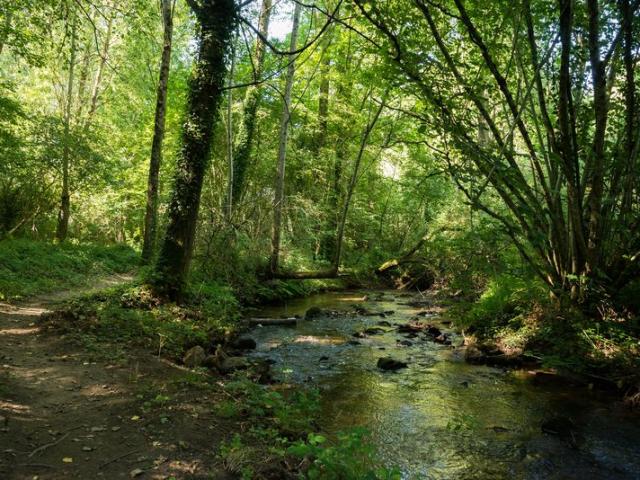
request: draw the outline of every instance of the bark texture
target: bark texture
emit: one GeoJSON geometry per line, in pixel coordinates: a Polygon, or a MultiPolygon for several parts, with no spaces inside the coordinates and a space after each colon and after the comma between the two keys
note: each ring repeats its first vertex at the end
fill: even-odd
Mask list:
{"type": "Polygon", "coordinates": [[[171,59],[173,20],[172,0],[162,0],[162,13],[164,29],[164,39],[157,92],[154,128],[148,177],[142,258],[144,263],[149,263],[154,253],[157,233],[157,220],[159,173],[162,161],[162,151],[165,128],[165,120],[167,92],[171,59]]]}
{"type": "MultiPolygon", "coordinates": [[[[280,251],[282,215],[285,198],[284,193],[285,179],[286,152],[291,109],[291,94],[295,73],[295,62],[292,60],[289,64],[287,72],[285,89],[283,101],[283,109],[280,126],[276,184],[273,208],[274,208],[274,218],[272,230],[272,251],[270,261],[270,270],[273,275],[278,271],[280,251]]],[[[293,22],[290,40],[290,52],[296,51],[297,46],[297,41],[299,21],[301,12],[301,5],[296,3],[293,16],[293,22]]]]}
{"type": "MultiPolygon", "coordinates": [[[[230,180],[232,195],[232,205],[236,205],[239,201],[245,188],[247,172],[249,168],[255,132],[257,112],[261,101],[261,88],[259,84],[262,76],[266,47],[260,36],[256,37],[253,70],[253,80],[255,84],[248,87],[245,96],[241,127],[233,154],[232,176],[230,180]]],[[[263,37],[267,38],[272,6],[272,0],[263,0],[260,13],[258,30],[263,37]]]]}
{"type": "Polygon", "coordinates": [[[56,239],[60,242],[64,242],[67,237],[70,213],[70,167],[71,157],[70,139],[71,113],[73,102],[73,98],[75,75],[75,70],[77,43],[77,19],[71,12],[71,40],[69,58],[69,69],[63,118],[64,130],[64,142],[62,156],[62,186],[60,203],[56,233],[56,239]]]}
{"type": "Polygon", "coordinates": [[[157,293],[178,301],[182,299],[193,252],[203,179],[209,162],[213,127],[217,117],[223,89],[226,71],[225,61],[236,22],[236,12],[233,0],[189,0],[189,4],[195,14],[198,23],[197,56],[190,79],[185,119],[182,132],[182,145],[177,161],[172,195],[168,210],[168,225],[156,265],[155,277],[153,281],[157,293]]]}

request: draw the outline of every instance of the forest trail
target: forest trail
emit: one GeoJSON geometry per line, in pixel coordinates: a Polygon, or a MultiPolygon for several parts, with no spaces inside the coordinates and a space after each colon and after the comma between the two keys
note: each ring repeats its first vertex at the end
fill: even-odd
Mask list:
{"type": "MultiPolygon", "coordinates": [[[[126,360],[118,358],[92,358],[91,353],[66,337],[42,332],[38,318],[59,302],[87,293],[88,288],[51,293],[17,305],[0,304],[0,477],[7,480],[117,478],[164,479],[209,478],[219,468],[215,455],[220,439],[226,436],[227,428],[216,423],[211,413],[211,393],[184,388],[168,392],[190,372],[143,351],[128,352],[126,360]]],[[[128,281],[128,277],[119,276],[99,280],[90,290],[128,281]]]]}

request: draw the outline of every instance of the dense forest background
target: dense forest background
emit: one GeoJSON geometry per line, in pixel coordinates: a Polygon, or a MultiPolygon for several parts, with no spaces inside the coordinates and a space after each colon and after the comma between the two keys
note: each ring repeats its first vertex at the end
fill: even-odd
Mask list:
{"type": "Polygon", "coordinates": [[[18,257],[21,240],[79,244],[124,244],[142,251],[148,277],[172,296],[184,290],[189,271],[192,290],[212,285],[231,289],[240,300],[253,300],[268,279],[350,276],[354,279],[371,279],[373,272],[400,287],[428,288],[434,283],[469,300],[488,299],[477,314],[493,326],[499,315],[535,311],[534,305],[573,310],[597,321],[608,319],[634,333],[638,297],[640,197],[638,187],[638,1],[559,0],[481,3],[404,1],[241,2],[104,0],[23,2],[16,0],[3,3],[0,31],[0,234],[18,257]]]}
{"type": "Polygon", "coordinates": [[[0,476],[15,469],[22,478],[89,478],[98,472],[135,478],[153,470],[165,478],[350,479],[409,479],[392,464],[445,478],[636,478],[640,426],[627,407],[640,405],[640,0],[1,0],[0,5],[0,370],[0,476]],[[335,417],[352,430],[326,432],[325,417],[335,417]]]}

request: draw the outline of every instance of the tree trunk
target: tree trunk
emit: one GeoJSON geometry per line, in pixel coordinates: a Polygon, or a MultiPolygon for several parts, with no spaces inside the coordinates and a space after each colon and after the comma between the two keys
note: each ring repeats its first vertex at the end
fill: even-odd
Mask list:
{"type": "Polygon", "coordinates": [[[587,273],[594,274],[599,267],[602,248],[600,240],[601,236],[601,224],[605,161],[605,136],[606,132],[608,103],[607,101],[605,65],[600,56],[600,26],[598,0],[587,0],[587,7],[589,22],[588,37],[593,86],[593,99],[595,119],[595,128],[591,156],[591,168],[585,167],[589,177],[586,188],[589,192],[588,200],[589,212],[588,253],[588,262],[586,266],[587,273]]]}
{"type": "Polygon", "coordinates": [[[69,62],[69,69],[63,121],[64,125],[64,141],[62,157],[62,188],[60,205],[56,233],[56,237],[59,242],[64,242],[67,236],[70,211],[70,176],[69,172],[70,166],[70,131],[71,113],[73,96],[77,33],[77,20],[73,12],[69,12],[74,16],[71,20],[71,40],[69,62]]]}
{"type": "MultiPolygon", "coordinates": [[[[324,239],[321,250],[323,258],[333,261],[336,250],[336,235],[338,228],[340,214],[339,210],[340,202],[343,196],[342,181],[343,166],[348,150],[348,139],[351,126],[348,122],[348,115],[343,115],[338,127],[343,136],[336,141],[334,162],[333,167],[328,175],[331,180],[329,195],[329,209],[327,231],[329,232],[324,239]]],[[[351,100],[352,84],[351,73],[352,69],[351,64],[352,59],[351,40],[351,33],[349,31],[347,41],[347,51],[343,62],[337,63],[339,81],[336,90],[337,101],[343,104],[348,108],[351,100]]]]}
{"type": "Polygon", "coordinates": [[[634,183],[637,179],[636,161],[637,151],[636,141],[637,131],[636,125],[638,113],[636,108],[635,75],[633,52],[633,13],[629,0],[621,0],[620,5],[624,43],[623,52],[623,58],[625,70],[625,139],[623,153],[626,168],[624,181],[622,207],[622,215],[625,220],[631,211],[634,187],[634,183]]]}
{"type": "MultiPolygon", "coordinates": [[[[90,70],[90,60],[95,48],[93,34],[91,37],[85,40],[85,44],[82,53],[82,59],[79,63],[79,67],[78,68],[79,72],[77,86],[77,93],[76,98],[78,99],[76,107],[75,118],[79,119],[83,118],[83,114],[85,105],[84,97],[86,92],[88,79],[90,70]]],[[[95,12],[93,12],[90,21],[91,23],[95,22],[95,12]]]]}
{"type": "Polygon", "coordinates": [[[113,9],[108,18],[106,33],[102,51],[100,53],[100,59],[95,79],[92,87],[90,108],[87,115],[86,126],[89,126],[97,109],[101,86],[108,55],[111,44],[113,25],[116,13],[113,9]]]}
{"type": "MultiPolygon", "coordinates": [[[[226,132],[227,150],[228,172],[227,199],[227,205],[225,209],[225,214],[228,220],[230,221],[233,211],[233,196],[234,174],[234,163],[233,154],[234,150],[233,145],[233,89],[229,88],[227,94],[227,119],[226,132]]],[[[235,46],[232,41],[230,68],[228,83],[230,88],[233,81],[235,70],[235,61],[236,59],[235,46]]]]}
{"type": "MultiPolygon", "coordinates": [[[[242,124],[234,154],[233,169],[233,176],[230,180],[232,187],[232,205],[237,205],[242,195],[245,186],[246,176],[249,165],[255,131],[257,111],[261,100],[261,90],[259,84],[248,86],[245,96],[242,124]]],[[[258,35],[255,45],[255,62],[253,74],[253,82],[259,82],[261,78],[264,64],[266,45],[258,35]]],[[[263,37],[268,37],[268,29],[272,7],[272,0],[263,0],[260,13],[258,30],[263,37]]]]}
{"type": "Polygon", "coordinates": [[[182,133],[182,147],[178,155],[172,196],[168,210],[168,225],[156,266],[154,286],[157,293],[171,299],[180,301],[183,295],[193,251],[202,186],[210,155],[213,127],[217,116],[223,89],[226,70],[225,62],[236,20],[234,0],[204,0],[199,3],[194,0],[189,0],[189,4],[194,12],[198,23],[197,56],[190,79],[185,118],[182,133]]]}
{"type": "Polygon", "coordinates": [[[0,54],[1,56],[4,46],[4,45],[8,37],[11,27],[12,13],[11,11],[7,11],[5,15],[4,30],[5,31],[0,32],[0,54]]]}
{"type": "Polygon", "coordinates": [[[154,128],[148,178],[144,232],[144,239],[142,253],[142,259],[145,264],[149,263],[154,253],[157,233],[157,216],[159,172],[162,161],[162,150],[165,127],[165,118],[167,94],[171,57],[173,21],[173,10],[171,0],[162,0],[162,11],[164,30],[164,40],[157,93],[154,128]]]}
{"type": "MultiPolygon", "coordinates": [[[[295,62],[291,60],[288,67],[285,88],[279,138],[279,144],[276,187],[273,206],[274,208],[274,217],[272,233],[272,250],[270,262],[270,270],[272,274],[276,273],[278,269],[280,249],[281,233],[282,214],[284,199],[285,168],[286,160],[286,152],[290,111],[291,94],[295,72],[295,62]]],[[[293,23],[290,41],[290,51],[296,51],[297,38],[301,5],[296,3],[293,16],[293,23]]]]}
{"type": "Polygon", "coordinates": [[[320,153],[325,146],[328,128],[329,95],[330,83],[329,75],[330,71],[330,58],[328,52],[328,43],[324,50],[320,74],[320,80],[318,106],[318,124],[319,130],[315,145],[316,153],[320,153]]]}
{"type": "Polygon", "coordinates": [[[370,135],[376,124],[384,107],[386,98],[386,93],[368,124],[363,132],[359,150],[355,162],[354,167],[347,190],[340,221],[339,220],[336,236],[336,248],[333,263],[333,269],[336,273],[339,269],[342,251],[343,238],[347,215],[358,178],[361,161],[370,135]]]}

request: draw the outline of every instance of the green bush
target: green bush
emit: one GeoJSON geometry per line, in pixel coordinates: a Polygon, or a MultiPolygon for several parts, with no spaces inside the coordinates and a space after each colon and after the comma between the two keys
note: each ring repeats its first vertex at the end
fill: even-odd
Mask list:
{"type": "Polygon", "coordinates": [[[531,312],[535,305],[548,302],[548,290],[539,280],[532,278],[525,278],[508,274],[502,274],[491,279],[478,300],[470,305],[463,305],[463,312],[459,324],[467,328],[472,327],[479,330],[485,331],[509,325],[510,321],[519,316],[531,312]]]}
{"type": "Polygon", "coordinates": [[[268,454],[272,459],[290,457],[308,458],[312,462],[302,478],[321,480],[396,480],[401,478],[398,471],[382,468],[377,465],[374,447],[368,442],[366,429],[355,429],[339,434],[331,441],[316,432],[316,420],[320,412],[320,397],[316,390],[299,388],[287,391],[276,391],[269,387],[252,382],[242,373],[238,373],[233,380],[225,384],[225,389],[231,399],[214,406],[214,412],[224,417],[244,417],[250,419],[251,428],[241,435],[237,434],[228,442],[222,444],[219,454],[227,468],[251,479],[268,454]]]}
{"type": "Polygon", "coordinates": [[[113,288],[107,291],[74,300],[45,320],[52,328],[70,333],[91,350],[101,352],[131,344],[144,346],[163,356],[179,360],[188,348],[198,345],[208,348],[214,340],[221,340],[230,334],[237,326],[236,318],[238,314],[236,300],[226,288],[210,286],[200,291],[197,297],[198,303],[179,306],[172,303],[164,304],[144,285],[133,285],[129,284],[113,288]]]}
{"type": "Polygon", "coordinates": [[[362,428],[356,428],[348,432],[338,433],[336,442],[332,443],[328,441],[326,437],[313,433],[308,435],[306,441],[298,441],[288,448],[288,453],[301,458],[310,458],[314,460],[306,473],[306,477],[311,480],[400,480],[402,474],[396,469],[390,469],[375,466],[375,448],[365,440],[369,432],[362,428]]]}

